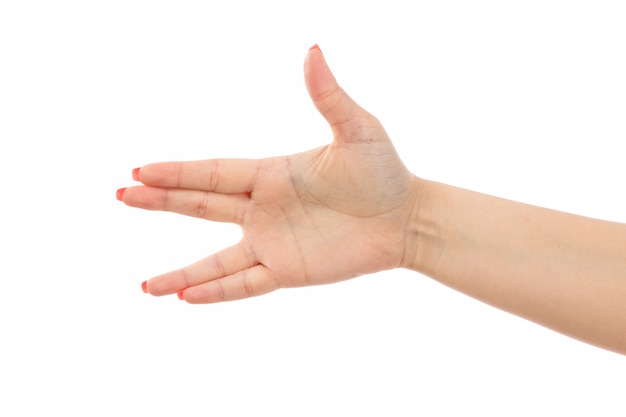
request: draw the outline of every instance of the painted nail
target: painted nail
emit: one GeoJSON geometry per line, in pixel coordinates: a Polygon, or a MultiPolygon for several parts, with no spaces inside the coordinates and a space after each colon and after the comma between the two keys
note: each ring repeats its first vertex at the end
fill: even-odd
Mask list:
{"type": "Polygon", "coordinates": [[[178,291],[177,295],[179,300],[183,300],[184,298],[183,294],[184,290],[179,290],[181,291],[178,291]]]}
{"type": "Polygon", "coordinates": [[[317,44],[313,45],[312,47],[310,47],[309,51],[310,51],[314,49],[316,49],[321,52],[321,50],[319,46],[317,45],[319,44],[317,44]]]}
{"type": "Polygon", "coordinates": [[[132,170],[132,179],[136,181],[139,181],[139,173],[141,168],[136,168],[132,170]]]}
{"type": "Polygon", "coordinates": [[[145,282],[142,282],[141,287],[143,292],[145,293],[149,292],[147,290],[147,281],[143,281],[145,282]]]}
{"type": "Polygon", "coordinates": [[[121,188],[117,190],[116,195],[117,200],[121,201],[123,200],[123,196],[126,190],[126,188],[121,188]]]}

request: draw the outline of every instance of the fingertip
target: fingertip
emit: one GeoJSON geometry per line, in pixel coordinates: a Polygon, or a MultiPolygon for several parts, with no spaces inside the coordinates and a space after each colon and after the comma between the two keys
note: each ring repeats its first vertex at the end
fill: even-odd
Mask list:
{"type": "Polygon", "coordinates": [[[305,84],[310,96],[315,103],[322,97],[334,91],[339,87],[336,80],[329,67],[318,45],[316,44],[310,48],[308,53],[305,59],[304,66],[305,84]]]}
{"type": "Polygon", "coordinates": [[[140,181],[140,169],[142,168],[136,168],[132,170],[132,179],[135,181],[140,181]]]}
{"type": "Polygon", "coordinates": [[[148,293],[147,285],[147,281],[145,281],[141,283],[141,288],[144,293],[148,293]]]}
{"type": "Polygon", "coordinates": [[[116,191],[116,199],[119,201],[123,201],[123,197],[126,190],[126,188],[121,188],[116,191]]]}
{"type": "Polygon", "coordinates": [[[315,106],[330,125],[337,125],[347,120],[354,118],[355,114],[362,110],[346,93],[339,85],[318,45],[314,45],[310,50],[305,60],[304,67],[305,84],[309,95],[315,106]]]}
{"type": "Polygon", "coordinates": [[[177,292],[177,296],[179,300],[184,300],[184,290],[181,290],[177,292]]]}

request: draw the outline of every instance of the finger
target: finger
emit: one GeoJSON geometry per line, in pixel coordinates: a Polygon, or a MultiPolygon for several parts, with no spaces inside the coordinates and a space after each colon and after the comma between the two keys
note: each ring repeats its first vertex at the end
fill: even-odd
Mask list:
{"type": "Polygon", "coordinates": [[[213,192],[184,189],[152,187],[148,186],[128,187],[123,193],[122,200],[127,205],[148,210],[166,211],[219,222],[229,222],[238,224],[242,223],[249,198],[246,194],[222,194],[213,192]]]}
{"type": "Polygon", "coordinates": [[[179,294],[179,298],[193,304],[199,304],[238,300],[268,293],[279,288],[278,282],[274,278],[271,272],[263,265],[256,265],[254,267],[240,271],[232,275],[196,286],[188,288],[179,294]]]}
{"type": "Polygon", "coordinates": [[[252,249],[245,242],[240,242],[239,244],[232,246],[199,261],[184,268],[166,273],[148,280],[145,285],[145,290],[152,295],[158,296],[176,293],[187,288],[192,287],[234,274],[242,270],[252,267],[257,263],[252,249]]]}
{"type": "Polygon", "coordinates": [[[169,188],[181,188],[228,193],[242,193],[251,192],[255,182],[260,161],[245,159],[213,159],[209,160],[178,162],[166,162],[149,164],[133,171],[133,177],[147,185],[169,188]]]}
{"type": "Polygon", "coordinates": [[[327,64],[325,59],[319,47],[316,45],[309,50],[304,65],[305,83],[309,94],[313,102],[318,110],[331,126],[340,125],[354,119],[359,116],[370,115],[357,104],[353,101],[339,85],[327,64]]]}

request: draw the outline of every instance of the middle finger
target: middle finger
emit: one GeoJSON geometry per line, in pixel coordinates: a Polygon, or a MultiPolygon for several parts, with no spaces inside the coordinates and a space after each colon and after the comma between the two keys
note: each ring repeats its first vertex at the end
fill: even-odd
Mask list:
{"type": "Polygon", "coordinates": [[[163,188],[144,186],[130,187],[124,192],[123,199],[127,205],[148,210],[166,211],[219,222],[229,222],[238,224],[242,223],[249,199],[248,194],[223,194],[205,191],[182,189],[163,188]]]}

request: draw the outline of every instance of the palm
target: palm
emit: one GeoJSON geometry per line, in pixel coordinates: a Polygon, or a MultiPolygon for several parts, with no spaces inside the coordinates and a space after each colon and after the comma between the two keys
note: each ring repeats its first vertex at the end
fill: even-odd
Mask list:
{"type": "Polygon", "coordinates": [[[153,164],[142,167],[137,176],[145,186],[131,187],[122,195],[125,204],[146,209],[160,209],[213,220],[234,222],[242,227],[244,234],[240,243],[185,268],[150,279],[147,288],[154,295],[177,293],[189,302],[211,302],[236,299],[265,293],[278,288],[329,283],[368,273],[399,266],[404,254],[404,232],[412,201],[411,176],[399,159],[380,123],[354,103],[337,85],[320,52],[314,51],[307,56],[305,71],[308,90],[315,104],[334,130],[334,141],[331,145],[287,157],[258,160],[215,160],[153,164]]]}
{"type": "MultiPolygon", "coordinates": [[[[260,170],[256,189],[251,193],[248,211],[243,220],[244,239],[254,251],[257,261],[270,269],[281,286],[297,286],[328,283],[398,266],[402,258],[405,219],[408,215],[406,208],[409,175],[406,171],[398,172],[396,183],[376,188],[374,171],[360,178],[347,173],[368,173],[367,169],[376,158],[361,160],[355,151],[328,147],[289,157],[276,159],[262,163],[272,167],[260,170]]],[[[366,147],[377,147],[367,143],[366,147]]]]}

